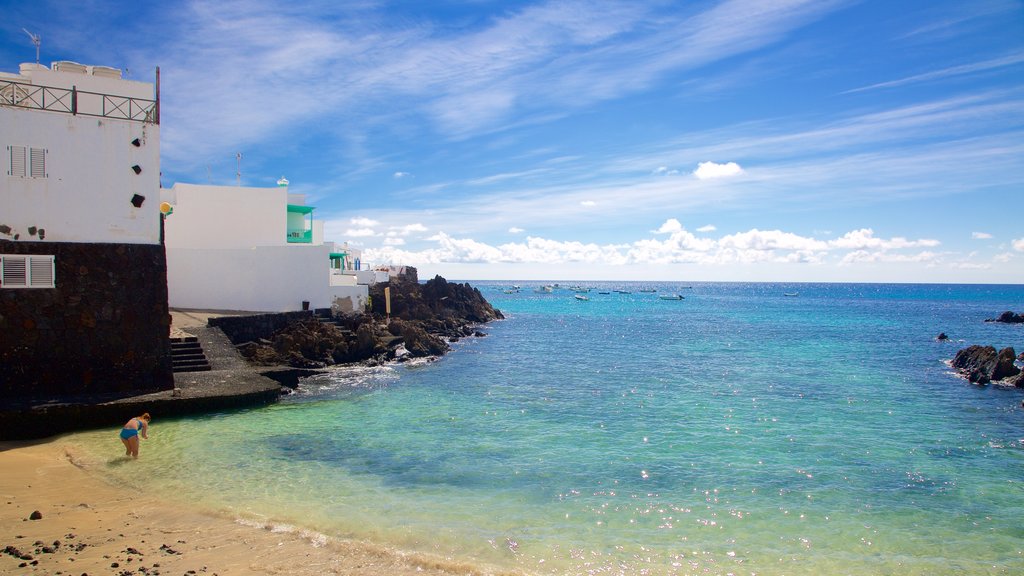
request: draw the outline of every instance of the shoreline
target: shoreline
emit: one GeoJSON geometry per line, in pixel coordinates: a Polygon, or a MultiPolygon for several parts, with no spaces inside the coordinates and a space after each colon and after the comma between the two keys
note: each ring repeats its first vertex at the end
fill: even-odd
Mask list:
{"type": "Polygon", "coordinates": [[[0,492],[4,499],[0,520],[0,573],[107,573],[182,574],[192,570],[196,574],[285,574],[397,575],[506,574],[452,558],[439,558],[419,553],[407,553],[370,542],[338,539],[268,522],[245,521],[165,501],[140,491],[120,489],[76,462],[60,437],[37,442],[0,442],[0,492]],[[42,518],[29,519],[38,511],[42,518]]]}

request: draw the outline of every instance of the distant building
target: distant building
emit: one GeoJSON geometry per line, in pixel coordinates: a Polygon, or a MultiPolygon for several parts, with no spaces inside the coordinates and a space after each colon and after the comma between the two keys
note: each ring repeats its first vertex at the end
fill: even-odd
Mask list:
{"type": "Polygon", "coordinates": [[[171,188],[162,190],[162,199],[174,210],[166,219],[165,231],[168,265],[169,306],[176,308],[273,312],[326,308],[339,312],[362,311],[368,302],[368,284],[387,280],[387,273],[363,269],[360,252],[347,246],[324,241],[322,221],[313,219],[314,207],[306,205],[303,195],[289,193],[287,180],[282,179],[277,187],[214,186],[177,183],[171,188]]]}
{"type": "Polygon", "coordinates": [[[159,98],[153,83],[125,80],[118,69],[57,61],[50,66],[22,63],[19,73],[0,73],[0,393],[7,400],[85,394],[123,394],[172,388],[173,382],[170,354],[165,255],[161,244],[159,124],[159,98]]]}

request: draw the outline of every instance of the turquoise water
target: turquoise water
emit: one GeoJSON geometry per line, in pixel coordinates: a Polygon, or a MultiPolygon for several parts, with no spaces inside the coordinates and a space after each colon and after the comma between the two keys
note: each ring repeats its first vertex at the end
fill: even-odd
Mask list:
{"type": "Polygon", "coordinates": [[[946,363],[958,349],[974,343],[1024,349],[1024,327],[983,322],[1005,310],[1024,311],[1024,287],[935,285],[581,283],[594,288],[583,303],[565,289],[538,295],[527,282],[517,294],[504,294],[509,283],[473,282],[509,318],[486,326],[487,338],[466,339],[436,363],[348,369],[302,382],[300,391],[272,407],[177,420],[154,419],[152,438],[143,444],[141,460],[124,466],[112,431],[88,432],[70,437],[96,470],[118,482],[241,516],[307,528],[331,537],[371,539],[402,549],[432,552],[474,563],[545,574],[1024,574],[1024,392],[972,386],[950,374],[946,363]],[[678,302],[658,299],[670,291],[686,296],[678,302]],[[953,341],[934,341],[940,331],[953,341]]]}

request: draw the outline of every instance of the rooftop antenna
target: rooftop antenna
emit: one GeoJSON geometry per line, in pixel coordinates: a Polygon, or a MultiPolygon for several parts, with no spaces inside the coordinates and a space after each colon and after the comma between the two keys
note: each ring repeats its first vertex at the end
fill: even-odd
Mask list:
{"type": "Polygon", "coordinates": [[[240,171],[240,164],[242,157],[242,153],[238,152],[236,155],[236,185],[240,187],[241,174],[240,171]]]}
{"type": "Polygon", "coordinates": [[[40,54],[41,38],[39,35],[31,33],[27,29],[23,28],[23,30],[30,38],[36,49],[36,63],[38,66],[40,59],[40,54]]]}

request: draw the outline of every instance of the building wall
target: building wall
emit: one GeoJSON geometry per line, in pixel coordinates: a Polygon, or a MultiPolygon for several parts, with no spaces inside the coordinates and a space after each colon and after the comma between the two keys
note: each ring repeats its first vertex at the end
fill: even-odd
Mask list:
{"type": "Polygon", "coordinates": [[[157,245],[91,243],[19,242],[0,240],[0,254],[43,254],[55,256],[55,289],[0,289],[0,396],[5,402],[85,396],[92,397],[122,396],[173,388],[173,379],[170,350],[164,247],[157,245]]]}
{"type": "Polygon", "coordinates": [[[329,262],[330,245],[315,246],[311,245],[271,246],[248,248],[173,248],[169,241],[167,250],[168,284],[171,307],[214,310],[235,310],[257,312],[280,312],[301,310],[304,302],[309,302],[310,309],[336,307],[339,299],[349,302],[352,309],[343,311],[361,310],[367,302],[368,290],[366,286],[331,286],[329,262]]]}
{"type": "MultiPolygon", "coordinates": [[[[78,100],[78,114],[0,106],[0,254],[54,255],[55,287],[26,289],[1,287],[0,296],[0,401],[7,403],[60,400],[71,397],[105,397],[137,394],[174,387],[170,354],[165,255],[161,244],[159,127],[156,123],[85,115],[104,112],[102,107],[120,100],[82,92],[78,100]],[[41,178],[12,174],[11,146],[44,149],[45,170],[41,178]]],[[[33,64],[21,65],[22,75],[0,74],[0,78],[14,82],[154,100],[154,85],[82,73],[62,73],[33,64]]],[[[115,69],[103,69],[104,74],[117,74],[115,69]]]]}
{"type": "Polygon", "coordinates": [[[166,219],[165,234],[167,246],[175,248],[250,248],[258,246],[287,246],[287,195],[285,187],[264,188],[200,185],[176,183],[171,189],[163,191],[162,198],[174,206],[174,212],[166,219]]]}
{"type": "Polygon", "coordinates": [[[0,239],[39,240],[62,242],[106,242],[159,244],[159,127],[155,125],[42,111],[0,107],[0,227],[0,239]],[[45,149],[45,178],[11,176],[11,146],[45,149]],[[143,199],[138,207],[131,202],[137,195],[143,199]],[[140,143],[139,147],[130,144],[136,137],[140,143]],[[141,173],[135,174],[132,166],[139,166],[141,173]]]}

